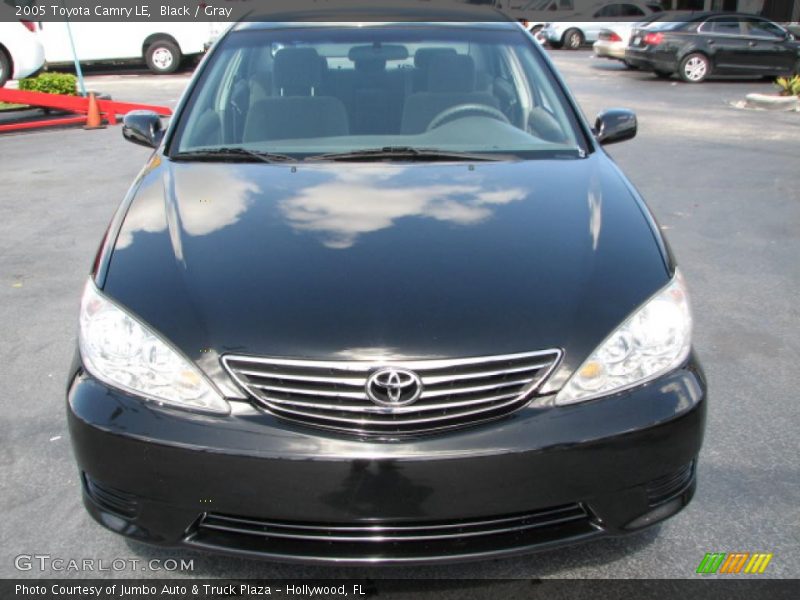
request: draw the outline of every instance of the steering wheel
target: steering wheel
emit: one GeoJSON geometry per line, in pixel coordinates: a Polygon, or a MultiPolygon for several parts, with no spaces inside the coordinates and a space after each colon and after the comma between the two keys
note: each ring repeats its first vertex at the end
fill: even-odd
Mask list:
{"type": "Polygon", "coordinates": [[[462,113],[477,113],[497,119],[510,124],[508,117],[498,109],[488,105],[476,103],[466,103],[453,106],[444,110],[435,116],[427,126],[426,131],[430,131],[442,125],[446,122],[455,118],[461,118],[467,115],[462,113]]]}

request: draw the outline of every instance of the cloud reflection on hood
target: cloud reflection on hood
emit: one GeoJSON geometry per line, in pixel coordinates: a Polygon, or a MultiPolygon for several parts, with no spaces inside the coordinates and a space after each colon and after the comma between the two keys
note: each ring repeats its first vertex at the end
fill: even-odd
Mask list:
{"type": "Polygon", "coordinates": [[[296,195],[280,202],[278,207],[294,230],[317,233],[327,248],[344,249],[353,246],[361,235],[391,227],[399,219],[406,217],[425,217],[464,226],[476,224],[490,217],[494,207],[525,199],[526,191],[521,188],[485,189],[478,177],[462,184],[423,184],[409,187],[407,179],[399,178],[396,186],[391,182],[407,168],[378,166],[370,168],[343,169],[334,173],[332,180],[304,188],[296,195]]]}

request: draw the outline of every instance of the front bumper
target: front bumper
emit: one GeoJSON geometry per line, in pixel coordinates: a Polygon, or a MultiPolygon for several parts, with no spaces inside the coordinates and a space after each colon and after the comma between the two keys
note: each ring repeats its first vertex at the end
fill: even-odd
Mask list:
{"type": "Polygon", "coordinates": [[[634,531],[675,514],[688,503],[695,489],[694,465],[702,442],[705,418],[705,381],[693,358],[683,368],[643,386],[612,397],[567,407],[541,409],[529,406],[496,421],[444,433],[380,441],[317,430],[284,421],[240,401],[229,416],[217,417],[164,409],[105,386],[79,370],[68,389],[68,417],[73,446],[83,481],[85,506],[97,521],[116,532],[150,543],[189,546],[272,559],[311,562],[393,564],[493,557],[634,531]]]}
{"type": "Polygon", "coordinates": [[[562,41],[562,39],[564,32],[562,30],[549,27],[545,27],[538,33],[542,38],[548,42],[553,42],[557,43],[562,41]]]}

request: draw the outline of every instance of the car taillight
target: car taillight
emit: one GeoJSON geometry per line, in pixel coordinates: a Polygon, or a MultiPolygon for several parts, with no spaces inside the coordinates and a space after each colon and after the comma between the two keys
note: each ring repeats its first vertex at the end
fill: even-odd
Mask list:
{"type": "Polygon", "coordinates": [[[27,29],[34,34],[35,30],[35,23],[31,21],[20,20],[20,23],[27,29]]]}
{"type": "Polygon", "coordinates": [[[602,32],[599,37],[605,41],[618,42],[622,41],[622,38],[615,32],[602,32]]]}
{"type": "Polygon", "coordinates": [[[644,36],[643,42],[648,45],[658,45],[662,42],[664,37],[662,33],[649,33],[644,36]]]}

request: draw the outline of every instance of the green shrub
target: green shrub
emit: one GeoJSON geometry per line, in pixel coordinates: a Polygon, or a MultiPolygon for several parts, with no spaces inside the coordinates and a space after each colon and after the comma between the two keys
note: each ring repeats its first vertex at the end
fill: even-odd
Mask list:
{"type": "Polygon", "coordinates": [[[76,85],[77,79],[74,75],[67,73],[47,72],[41,74],[34,78],[27,78],[19,81],[19,90],[40,92],[52,94],[72,95],[76,95],[76,85]]]}
{"type": "Polygon", "coordinates": [[[780,95],[787,96],[795,95],[800,96],[800,75],[795,75],[788,78],[784,77],[780,77],[776,80],[776,84],[780,90],[780,95]]]}

